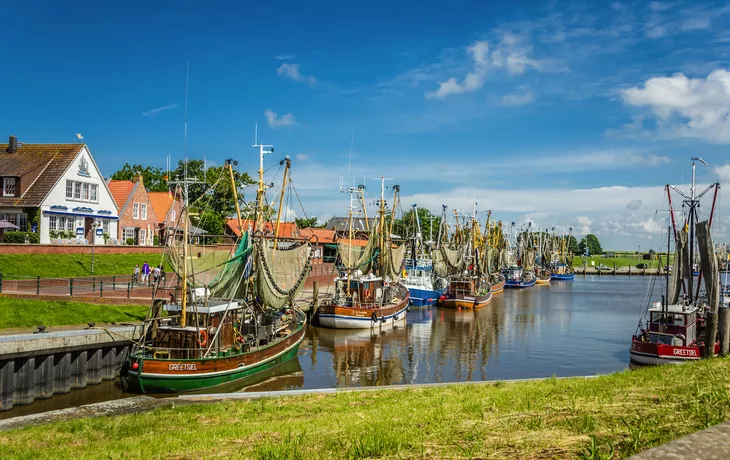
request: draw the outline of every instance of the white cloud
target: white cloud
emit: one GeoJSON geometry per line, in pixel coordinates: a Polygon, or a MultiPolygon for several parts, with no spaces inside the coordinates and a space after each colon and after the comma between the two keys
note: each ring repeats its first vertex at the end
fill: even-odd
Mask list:
{"type": "Polygon", "coordinates": [[[540,70],[544,68],[547,61],[542,61],[532,58],[532,47],[523,37],[507,32],[502,35],[502,39],[491,50],[487,41],[476,41],[466,48],[471,59],[472,69],[460,82],[453,77],[439,83],[439,89],[425,93],[427,98],[444,98],[450,95],[477,91],[483,87],[489,70],[494,69],[503,70],[512,75],[521,75],[529,68],[540,70]]]}
{"type": "Polygon", "coordinates": [[[700,138],[711,142],[726,143],[730,142],[730,72],[723,69],[713,70],[706,78],[688,78],[682,72],[669,77],[657,77],[647,80],[643,85],[622,90],[620,94],[625,103],[633,106],[649,108],[656,118],[660,133],[670,136],[700,138]]]}
{"type": "Polygon", "coordinates": [[[642,205],[643,204],[641,200],[633,199],[635,200],[631,200],[626,206],[627,208],[631,210],[635,210],[639,209],[642,205]]]}
{"type": "Polygon", "coordinates": [[[275,59],[280,60],[291,60],[295,59],[295,56],[291,54],[286,54],[284,55],[279,55],[275,56],[275,59]]]}
{"type": "Polygon", "coordinates": [[[171,104],[169,105],[163,106],[152,109],[143,113],[142,112],[142,116],[148,117],[149,116],[153,116],[161,112],[177,108],[179,106],[176,104],[171,104]]]}
{"type": "Polygon", "coordinates": [[[521,91],[513,93],[506,95],[501,98],[501,104],[507,106],[520,106],[528,104],[533,101],[533,95],[531,91],[527,88],[523,87],[521,91]]]}
{"type": "Polygon", "coordinates": [[[302,82],[310,85],[314,85],[316,83],[316,79],[310,75],[306,75],[301,73],[299,64],[295,64],[283,63],[277,70],[277,75],[289,78],[295,81],[302,82]]]}
{"type": "Polygon", "coordinates": [[[714,171],[717,176],[721,182],[726,183],[730,182],[730,163],[726,163],[725,165],[719,166],[714,167],[714,171]]]}
{"type": "Polygon", "coordinates": [[[269,109],[268,109],[263,113],[267,118],[268,123],[270,127],[275,128],[285,126],[291,126],[296,124],[295,117],[290,113],[284,115],[279,118],[276,113],[269,109]]]}
{"type": "Polygon", "coordinates": [[[576,219],[577,224],[576,232],[579,234],[586,235],[591,233],[591,226],[593,222],[589,217],[583,216],[578,216],[576,219]]]}
{"type": "Polygon", "coordinates": [[[296,160],[301,161],[305,161],[309,159],[309,155],[301,153],[300,153],[295,156],[296,160]]]}

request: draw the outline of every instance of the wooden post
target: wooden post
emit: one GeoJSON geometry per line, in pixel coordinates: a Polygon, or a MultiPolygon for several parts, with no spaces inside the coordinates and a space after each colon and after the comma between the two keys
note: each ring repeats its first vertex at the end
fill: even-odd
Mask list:
{"type": "Polygon", "coordinates": [[[722,307],[717,311],[719,311],[718,318],[718,332],[720,343],[720,354],[724,356],[730,353],[730,309],[727,307],[722,307]]]}
{"type": "Polygon", "coordinates": [[[698,222],[695,227],[697,237],[702,270],[706,275],[704,280],[710,308],[706,315],[705,342],[705,357],[710,357],[714,355],[714,346],[716,341],[718,329],[719,289],[719,278],[718,265],[710,232],[708,222],[698,222]]]}
{"type": "Polygon", "coordinates": [[[311,312],[311,316],[313,317],[317,310],[319,305],[318,304],[319,285],[319,281],[315,280],[313,283],[313,296],[311,312]]]}

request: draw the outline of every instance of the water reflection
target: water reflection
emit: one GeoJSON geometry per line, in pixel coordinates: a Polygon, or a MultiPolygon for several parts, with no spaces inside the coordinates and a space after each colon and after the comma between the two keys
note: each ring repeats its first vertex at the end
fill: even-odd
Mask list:
{"type": "MultiPolygon", "coordinates": [[[[407,314],[406,324],[362,330],[337,330],[309,327],[296,358],[252,379],[205,392],[262,391],[313,388],[349,387],[417,383],[469,381],[597,374],[623,369],[629,366],[628,345],[644,304],[643,300],[651,278],[611,276],[579,277],[573,282],[553,283],[524,290],[508,291],[496,296],[488,306],[476,311],[433,308],[415,308],[407,314]]],[[[87,388],[1,413],[0,418],[84,404],[126,396],[113,381],[87,388]]]]}

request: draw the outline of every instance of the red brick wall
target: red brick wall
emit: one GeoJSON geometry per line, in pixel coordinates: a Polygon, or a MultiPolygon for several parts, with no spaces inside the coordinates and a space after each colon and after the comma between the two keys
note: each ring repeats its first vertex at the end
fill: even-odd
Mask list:
{"type": "Polygon", "coordinates": [[[117,238],[125,242],[124,233],[124,227],[138,227],[147,231],[148,224],[152,235],[156,234],[156,229],[158,221],[151,204],[145,187],[141,180],[138,186],[134,188],[131,195],[120,212],[118,227],[118,233],[117,238]],[[134,202],[140,203],[139,218],[134,220],[134,202]],[[147,216],[146,220],[142,220],[142,214],[141,207],[144,203],[147,207],[147,216]]]}

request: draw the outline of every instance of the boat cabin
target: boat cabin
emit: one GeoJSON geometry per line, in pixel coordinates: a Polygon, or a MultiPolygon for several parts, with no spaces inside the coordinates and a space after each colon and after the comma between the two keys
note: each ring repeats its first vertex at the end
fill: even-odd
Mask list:
{"type": "Polygon", "coordinates": [[[188,305],[186,309],[186,327],[180,327],[182,306],[176,303],[163,305],[163,309],[167,315],[154,322],[150,331],[151,339],[155,339],[155,354],[159,357],[167,357],[175,359],[189,359],[199,357],[201,353],[209,348],[220,353],[231,349],[236,343],[237,332],[234,328],[234,323],[239,320],[240,312],[243,307],[239,302],[217,301],[209,300],[205,306],[201,303],[188,305]]]}
{"type": "Polygon", "coordinates": [[[341,295],[346,301],[344,306],[363,305],[363,304],[380,305],[383,303],[384,281],[382,277],[377,277],[373,275],[368,276],[354,277],[349,278],[349,290],[348,287],[348,277],[337,278],[336,283],[337,293],[341,295]]]}
{"type": "Polygon", "coordinates": [[[405,261],[405,270],[406,272],[405,281],[408,285],[417,286],[431,286],[432,269],[433,271],[432,262],[430,259],[419,259],[415,261],[411,259],[405,261]]]}
{"type": "Polygon", "coordinates": [[[569,273],[568,266],[565,264],[556,264],[555,266],[554,273],[559,274],[567,274],[569,273]]]}
{"type": "Polygon", "coordinates": [[[687,346],[693,343],[697,338],[698,308],[693,306],[680,304],[676,305],[670,305],[665,308],[660,302],[655,302],[649,310],[649,318],[648,341],[667,345],[680,346],[687,346]]]}
{"type": "Polygon", "coordinates": [[[450,280],[448,288],[448,292],[452,294],[473,295],[476,291],[476,284],[477,278],[473,277],[469,278],[454,280],[450,280]]]}
{"type": "Polygon", "coordinates": [[[503,270],[503,274],[506,280],[521,281],[522,279],[523,269],[520,267],[511,267],[503,270]]]}

